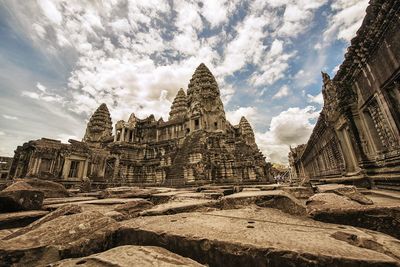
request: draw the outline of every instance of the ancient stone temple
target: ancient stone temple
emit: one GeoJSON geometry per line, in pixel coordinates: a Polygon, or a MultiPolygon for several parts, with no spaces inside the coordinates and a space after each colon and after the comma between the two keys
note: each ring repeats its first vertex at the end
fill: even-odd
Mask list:
{"type": "Polygon", "coordinates": [[[304,179],[335,182],[342,181],[358,182],[369,186],[374,185],[383,187],[400,185],[400,44],[400,1],[374,1],[367,9],[367,14],[362,25],[347,51],[345,59],[336,75],[331,79],[328,74],[322,72],[324,106],[309,140],[306,144],[291,150],[289,160],[295,176],[304,179]]]}
{"type": "Polygon", "coordinates": [[[172,104],[168,121],[158,120],[152,115],[144,119],[138,119],[133,112],[127,121],[118,121],[115,125],[115,131],[113,136],[111,117],[106,104],[102,104],[93,114],[88,123],[85,135],[82,141],[69,140],[70,144],[63,144],[59,141],[44,138],[28,142],[16,149],[10,177],[37,177],[72,182],[88,177],[95,183],[118,183],[122,184],[145,183],[172,185],[213,182],[218,183],[232,182],[237,183],[249,181],[268,181],[270,177],[270,165],[257,147],[252,128],[244,116],[238,125],[233,126],[226,119],[218,85],[213,75],[204,64],[200,64],[193,74],[186,93],[184,89],[179,90],[172,104]]]}

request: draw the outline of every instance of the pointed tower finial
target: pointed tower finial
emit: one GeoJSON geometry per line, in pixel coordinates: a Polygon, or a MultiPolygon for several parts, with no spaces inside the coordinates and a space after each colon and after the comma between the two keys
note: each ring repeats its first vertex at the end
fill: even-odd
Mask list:
{"type": "Polygon", "coordinates": [[[169,114],[169,119],[175,119],[181,117],[185,117],[187,113],[187,98],[183,88],[180,88],[175,98],[171,107],[171,110],[169,114]]]}
{"type": "Polygon", "coordinates": [[[322,79],[323,79],[323,83],[325,84],[331,81],[330,76],[325,72],[321,71],[322,79]]]}

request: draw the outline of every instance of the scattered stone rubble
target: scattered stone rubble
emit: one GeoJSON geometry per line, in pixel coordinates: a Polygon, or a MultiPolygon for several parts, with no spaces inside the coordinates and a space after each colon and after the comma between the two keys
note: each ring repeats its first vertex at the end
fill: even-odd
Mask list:
{"type": "MultiPolygon", "coordinates": [[[[399,216],[400,194],[378,190],[359,190],[355,187],[339,185],[319,186],[315,189],[282,185],[226,186],[209,185],[200,187],[172,188],[121,187],[109,188],[91,196],[78,192],[69,197],[45,198],[39,210],[0,213],[0,226],[0,266],[93,266],[127,266],[131,263],[166,266],[187,265],[194,266],[400,266],[399,216]]],[[[25,185],[18,181],[9,188],[20,188],[25,185]]]]}

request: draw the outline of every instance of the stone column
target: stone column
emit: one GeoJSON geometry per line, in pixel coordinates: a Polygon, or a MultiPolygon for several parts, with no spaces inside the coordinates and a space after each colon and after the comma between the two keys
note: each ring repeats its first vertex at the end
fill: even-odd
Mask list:
{"type": "Polygon", "coordinates": [[[62,177],[62,178],[67,179],[68,177],[68,175],[70,167],[70,159],[66,158],[65,159],[63,168],[62,177]]]}
{"type": "Polygon", "coordinates": [[[122,143],[125,139],[124,140],[125,136],[125,127],[123,127],[121,133],[120,137],[120,141],[122,141],[122,143]]]}
{"type": "Polygon", "coordinates": [[[86,159],[84,163],[83,173],[81,178],[87,177],[88,165],[88,159],[86,159]]]}

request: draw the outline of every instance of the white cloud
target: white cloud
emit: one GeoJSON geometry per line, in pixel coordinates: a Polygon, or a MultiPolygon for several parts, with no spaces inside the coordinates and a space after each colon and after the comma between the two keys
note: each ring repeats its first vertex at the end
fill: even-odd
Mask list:
{"type": "Polygon", "coordinates": [[[335,0],[332,4],[332,9],[335,13],[329,17],[328,21],[330,21],[329,27],[325,30],[324,35],[324,41],[328,43],[335,39],[340,39],[349,42],[354,37],[356,32],[361,25],[363,19],[365,15],[365,11],[368,4],[368,0],[335,0]]]}
{"type": "Polygon", "coordinates": [[[39,83],[37,83],[37,88],[42,92],[46,92],[46,87],[39,83]]]}
{"type": "Polygon", "coordinates": [[[296,107],[289,109],[272,118],[269,130],[264,133],[256,132],[256,140],[260,148],[267,157],[273,162],[287,164],[287,157],[289,150],[289,146],[294,146],[299,144],[306,143],[311,133],[314,126],[311,121],[318,118],[319,114],[313,106],[308,106],[303,109],[296,107]]]}
{"type": "Polygon", "coordinates": [[[121,34],[130,32],[131,28],[131,27],[127,19],[126,18],[122,18],[115,21],[109,23],[109,24],[115,32],[121,34]]]}
{"type": "Polygon", "coordinates": [[[5,119],[12,120],[18,120],[18,117],[14,116],[6,115],[8,114],[4,114],[2,115],[5,119]]]}
{"type": "Polygon", "coordinates": [[[21,95],[27,97],[38,100],[42,100],[46,102],[55,102],[62,103],[64,102],[64,98],[61,96],[57,94],[50,92],[48,92],[46,87],[43,85],[39,83],[37,83],[36,88],[37,88],[39,92],[29,91],[22,91],[21,95]]]}
{"type": "Polygon", "coordinates": [[[59,25],[62,21],[62,15],[57,8],[53,1],[47,0],[37,0],[37,2],[45,16],[52,22],[59,25]]]}
{"type": "Polygon", "coordinates": [[[263,29],[269,23],[270,19],[268,16],[256,16],[252,14],[243,19],[245,20],[237,25],[235,29],[237,33],[234,39],[226,45],[224,52],[224,60],[218,68],[218,73],[227,73],[232,74],[236,71],[242,69],[247,63],[259,64],[263,54],[264,54],[266,46],[263,45],[263,39],[267,36],[267,32],[263,29]]]}
{"type": "Polygon", "coordinates": [[[324,101],[323,100],[322,92],[320,92],[320,93],[314,96],[309,94],[307,94],[307,101],[310,103],[316,103],[322,105],[323,105],[324,101]]]}
{"type": "Polygon", "coordinates": [[[290,91],[288,86],[286,85],[282,86],[279,90],[272,98],[275,99],[284,98],[282,97],[288,96],[289,92],[290,91]]]}
{"type": "Polygon", "coordinates": [[[6,135],[5,132],[1,131],[0,132],[0,136],[2,136],[6,135]]]}
{"type": "Polygon", "coordinates": [[[228,120],[232,125],[238,125],[242,116],[246,117],[247,120],[251,123],[256,121],[257,119],[257,115],[258,113],[256,108],[254,107],[240,107],[235,110],[231,110],[226,112],[226,116],[228,120]]]}

